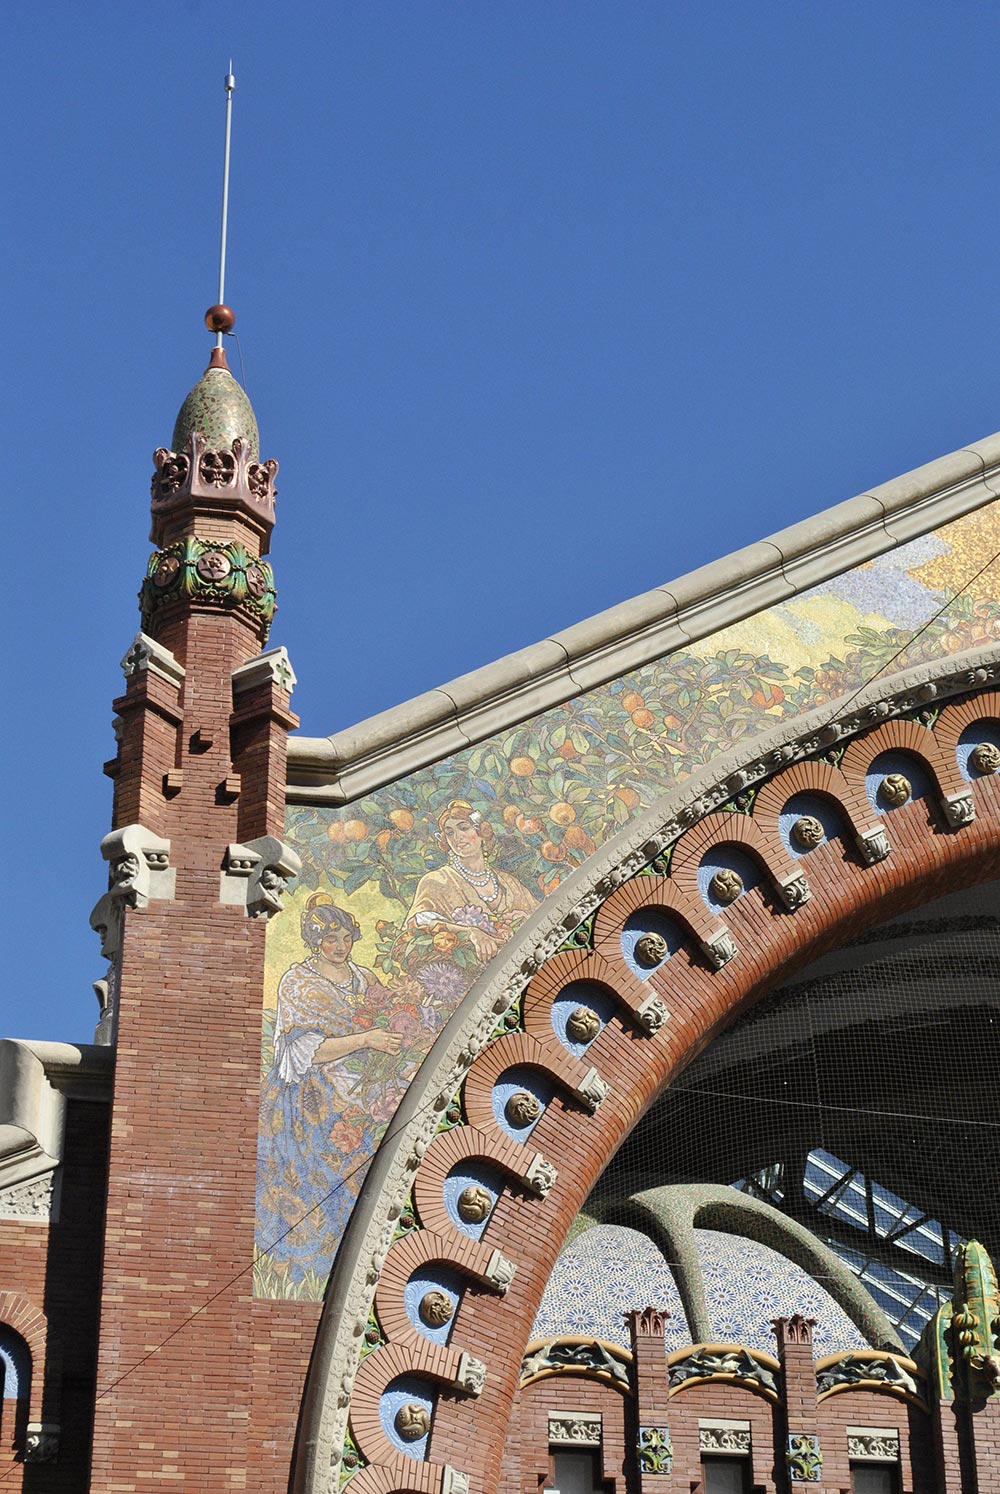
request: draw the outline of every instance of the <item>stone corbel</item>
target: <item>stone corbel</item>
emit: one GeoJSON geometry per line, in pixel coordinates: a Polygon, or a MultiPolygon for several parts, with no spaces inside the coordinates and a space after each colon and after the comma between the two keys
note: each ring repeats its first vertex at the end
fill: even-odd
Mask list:
{"type": "Polygon", "coordinates": [[[797,873],[778,883],[778,892],[781,900],[787,911],[794,912],[806,903],[811,898],[811,890],[804,874],[797,873]]]}
{"type": "Polygon", "coordinates": [[[487,1370],[486,1364],[468,1353],[463,1351],[459,1361],[455,1383],[462,1391],[471,1396],[479,1396],[484,1388],[487,1370]]]}
{"type": "Polygon", "coordinates": [[[539,1196],[545,1196],[556,1182],[558,1175],[556,1168],[539,1153],[536,1152],[524,1175],[524,1184],[539,1196]]]}
{"type": "Polygon", "coordinates": [[[720,930],[706,940],[700,941],[702,950],[710,966],[715,970],[719,970],[737,956],[738,948],[731,934],[726,930],[720,930]]]}
{"type": "Polygon", "coordinates": [[[957,829],[972,822],[975,818],[975,808],[971,788],[957,793],[943,796],[941,803],[945,817],[950,828],[957,829]]]}
{"type": "Polygon", "coordinates": [[[101,853],[110,866],[110,886],[108,896],[132,907],[144,908],[150,900],[169,900],[174,897],[176,873],[169,865],[170,841],[157,835],[140,824],[132,824],[111,832],[101,840],[101,853]]]}
{"type": "Polygon", "coordinates": [[[652,1035],[659,1031],[668,1021],[669,1013],[663,1001],[656,994],[650,994],[637,1009],[636,1014],[638,1021],[647,1034],[652,1035]]]}
{"type": "Polygon", "coordinates": [[[275,837],[263,836],[244,844],[232,843],[227,847],[220,887],[220,901],[224,904],[245,906],[248,917],[268,919],[281,910],[283,897],[289,881],[298,876],[301,870],[301,860],[293,850],[275,837]]]}
{"type": "Polygon", "coordinates": [[[515,1273],[515,1265],[498,1250],[494,1250],[486,1268],[485,1279],[495,1292],[501,1295],[505,1295],[513,1280],[515,1273]]]}
{"type": "Polygon", "coordinates": [[[875,827],[860,832],[856,837],[856,842],[860,855],[866,864],[872,865],[888,858],[891,852],[891,845],[886,831],[880,827],[875,827]]]}

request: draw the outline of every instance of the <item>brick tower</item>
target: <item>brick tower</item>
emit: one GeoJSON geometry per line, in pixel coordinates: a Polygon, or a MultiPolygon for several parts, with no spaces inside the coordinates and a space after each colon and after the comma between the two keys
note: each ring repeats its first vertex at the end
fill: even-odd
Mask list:
{"type": "Polygon", "coordinates": [[[125,692],[115,703],[118,756],[105,769],[114,779],[114,827],[100,847],[109,865],[109,887],[91,916],[110,964],[100,1034],[117,1047],[108,1189],[92,1489],[105,1491],[167,1486],[208,1491],[246,1488],[252,1375],[251,1295],[260,1025],[266,926],[298,861],[282,844],[286,734],[298,722],[288,707],[294,676],[283,648],[264,650],[275,603],[272,571],[266,560],[274,518],[276,461],[261,462],[255,414],[219,347],[180,410],[170,449],[157,449],[152,487],[152,554],[140,594],[142,626],[124,660],[125,692]]]}

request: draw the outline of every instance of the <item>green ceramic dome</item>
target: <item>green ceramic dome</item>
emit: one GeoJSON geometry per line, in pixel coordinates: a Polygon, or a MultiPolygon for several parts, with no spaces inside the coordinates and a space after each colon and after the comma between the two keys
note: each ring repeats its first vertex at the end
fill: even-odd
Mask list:
{"type": "Polygon", "coordinates": [[[177,417],[172,440],[172,450],[179,451],[186,445],[193,431],[197,430],[204,435],[209,450],[230,450],[235,437],[242,437],[247,443],[252,460],[259,461],[259,435],[255,415],[246,393],[227,368],[210,366],[187,396],[177,417]]]}

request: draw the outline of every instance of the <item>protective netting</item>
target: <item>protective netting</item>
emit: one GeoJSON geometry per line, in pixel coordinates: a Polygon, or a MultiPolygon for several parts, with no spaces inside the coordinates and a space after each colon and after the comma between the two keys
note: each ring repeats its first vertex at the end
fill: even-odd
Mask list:
{"type": "Polygon", "coordinates": [[[674,1083],[642,1121],[604,1174],[586,1211],[599,1217],[634,1192],[677,1183],[727,1184],[765,1201],[809,1228],[857,1274],[910,1347],[941,1300],[951,1295],[954,1248],[964,1238],[975,1237],[1000,1259],[1000,1195],[996,1176],[1000,1137],[1000,889],[994,884],[952,895],[878,928],[779,987],[734,1022],[674,1083]]]}

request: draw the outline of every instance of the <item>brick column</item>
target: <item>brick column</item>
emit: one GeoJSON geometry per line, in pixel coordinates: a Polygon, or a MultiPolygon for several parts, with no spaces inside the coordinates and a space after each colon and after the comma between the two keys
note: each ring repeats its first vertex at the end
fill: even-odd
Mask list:
{"type": "Polygon", "coordinates": [[[664,1494],[671,1486],[673,1451],[667,1411],[669,1386],[664,1339],[665,1326],[670,1314],[652,1307],[626,1314],[632,1347],[635,1394],[637,1453],[641,1494],[664,1494]]]}
{"type": "Polygon", "coordinates": [[[213,357],[210,397],[200,408],[206,425],[175,433],[176,452],[157,451],[152,504],[154,553],[141,594],[142,630],[125,662],[129,685],[116,705],[122,725],[116,762],[115,830],[102,847],[111,864],[111,886],[94,917],[104,930],[119,1005],[91,1490],[108,1494],[166,1486],[206,1494],[249,1486],[253,1348],[251,1311],[261,1006],[266,923],[295,864],[280,843],[284,814],[284,737],[296,720],[287,706],[294,677],[280,648],[257,660],[274,609],[271,570],[263,561],[273,521],[274,464],[257,461],[255,421],[223,362],[213,357]],[[217,429],[219,397],[235,410],[235,434],[217,429]]]}
{"type": "Polygon", "coordinates": [[[785,1487],[796,1494],[806,1489],[822,1487],[822,1449],[819,1443],[816,1376],[811,1334],[816,1322],[797,1314],[789,1318],[779,1318],[772,1323],[783,1373],[785,1424],[785,1487]]]}

